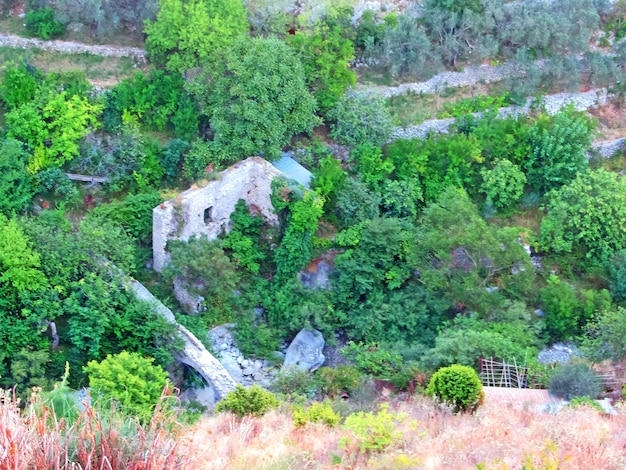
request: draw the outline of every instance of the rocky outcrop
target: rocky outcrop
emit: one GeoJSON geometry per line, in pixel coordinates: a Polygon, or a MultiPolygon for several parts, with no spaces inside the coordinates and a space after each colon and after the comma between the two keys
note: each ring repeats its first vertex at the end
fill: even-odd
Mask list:
{"type": "Polygon", "coordinates": [[[321,332],[314,329],[312,330],[302,329],[293,340],[287,349],[285,359],[283,366],[284,369],[295,368],[306,371],[315,371],[325,363],[325,357],[322,352],[324,348],[325,342],[321,332]]]}
{"type": "Polygon", "coordinates": [[[147,290],[142,284],[135,280],[131,280],[129,283],[130,288],[134,291],[137,298],[150,303],[155,311],[169,322],[176,325],[179,335],[183,342],[184,346],[183,350],[175,352],[175,358],[184,364],[195,369],[214,390],[216,400],[223,398],[226,394],[235,389],[235,382],[223,365],[216,359],[192,333],[183,326],[177,323],[173,313],[147,290]]]}

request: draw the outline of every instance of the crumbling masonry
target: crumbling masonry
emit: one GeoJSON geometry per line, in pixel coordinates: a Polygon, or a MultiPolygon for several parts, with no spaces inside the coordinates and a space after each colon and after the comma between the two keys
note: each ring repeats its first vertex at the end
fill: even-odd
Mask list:
{"type": "Polygon", "coordinates": [[[210,239],[216,239],[222,231],[228,232],[231,228],[230,216],[239,199],[244,199],[251,209],[263,217],[268,223],[278,223],[271,202],[271,183],[274,178],[283,174],[268,162],[259,157],[251,157],[236,164],[220,173],[203,187],[194,187],[180,194],[177,198],[167,201],[153,209],[153,268],[160,273],[170,256],[166,250],[167,242],[171,240],[188,241],[192,236],[204,234],[210,239]]]}

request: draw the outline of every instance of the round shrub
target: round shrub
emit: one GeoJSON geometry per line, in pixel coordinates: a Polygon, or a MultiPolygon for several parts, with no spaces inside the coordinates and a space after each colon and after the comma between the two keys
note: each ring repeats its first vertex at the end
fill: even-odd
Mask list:
{"type": "Polygon", "coordinates": [[[463,412],[473,410],[483,402],[484,397],[482,384],[476,372],[470,367],[455,364],[450,366],[439,369],[432,377],[427,388],[426,393],[445,403],[454,407],[455,412],[463,412]]]}
{"type": "Polygon", "coordinates": [[[246,388],[238,384],[235,390],[227,394],[225,398],[216,405],[215,412],[230,412],[241,418],[249,415],[253,415],[257,417],[263,416],[268,411],[278,407],[280,403],[277,397],[272,393],[256,385],[246,388]]]}
{"type": "Polygon", "coordinates": [[[30,33],[45,40],[54,39],[62,36],[65,32],[65,26],[55,19],[55,14],[53,8],[47,7],[28,11],[25,16],[25,26],[30,33]]]}
{"type": "Polygon", "coordinates": [[[592,398],[596,398],[600,392],[600,385],[596,375],[586,364],[574,364],[572,365],[565,365],[558,370],[550,379],[549,388],[550,393],[558,397],[569,401],[573,398],[586,396],[592,398]]]}
{"type": "Polygon", "coordinates": [[[158,365],[153,365],[154,359],[143,357],[138,353],[123,351],[115,355],[108,355],[102,362],[90,361],[84,369],[88,375],[91,388],[103,397],[112,399],[118,402],[128,411],[143,419],[149,419],[166,385],[168,374],[158,365]]]}
{"type": "Polygon", "coordinates": [[[349,90],[341,99],[336,107],[329,114],[329,118],[334,121],[331,125],[331,135],[339,142],[354,147],[364,144],[370,144],[374,146],[382,146],[391,137],[394,127],[390,116],[382,97],[362,94],[349,90]]]}
{"type": "Polygon", "coordinates": [[[293,416],[295,427],[302,427],[309,423],[321,423],[329,427],[333,427],[337,425],[341,418],[333,409],[329,401],[325,401],[323,402],[313,402],[310,407],[306,408],[300,407],[295,407],[293,410],[293,416]]]}

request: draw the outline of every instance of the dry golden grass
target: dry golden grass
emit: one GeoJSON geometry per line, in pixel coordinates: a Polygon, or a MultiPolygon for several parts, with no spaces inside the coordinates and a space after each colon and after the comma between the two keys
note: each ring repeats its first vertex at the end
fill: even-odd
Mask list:
{"type": "Polygon", "coordinates": [[[524,409],[506,406],[490,400],[473,415],[455,415],[420,397],[393,403],[390,411],[408,416],[396,429],[402,433],[384,453],[361,452],[352,434],[341,426],[331,429],[315,423],[297,430],[287,410],[274,411],[261,418],[248,417],[241,420],[225,413],[204,419],[199,424],[180,433],[180,426],[157,410],[154,419],[146,426],[133,425],[131,432],[117,420],[103,420],[96,410],[88,408],[73,425],[55,416],[50,408],[45,406],[36,411],[21,411],[10,396],[5,394],[0,399],[0,470],[63,469],[203,470],[214,469],[234,470],[329,469],[355,470],[364,469],[479,469],[492,470],[515,469],[587,469],[618,470],[626,468],[626,411],[610,417],[589,409],[566,409],[557,415],[535,414],[524,409]]]}
{"type": "Polygon", "coordinates": [[[297,430],[286,412],[272,412],[262,418],[247,418],[240,421],[229,415],[220,415],[203,420],[191,433],[191,448],[198,469],[352,469],[533,469],[626,469],[626,415],[604,416],[590,409],[567,409],[556,415],[542,415],[488,403],[474,415],[454,415],[447,411],[438,409],[422,398],[395,405],[394,410],[408,414],[411,419],[399,428],[404,437],[383,453],[363,454],[354,445],[340,446],[341,439],[349,436],[349,432],[340,428],[331,429],[316,425],[297,430]]]}

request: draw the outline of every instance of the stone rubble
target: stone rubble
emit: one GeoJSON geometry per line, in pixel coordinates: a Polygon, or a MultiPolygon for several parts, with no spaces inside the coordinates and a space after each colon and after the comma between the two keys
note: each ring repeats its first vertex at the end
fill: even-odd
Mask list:
{"type": "MultiPolygon", "coordinates": [[[[266,388],[270,386],[273,378],[279,373],[280,368],[280,364],[274,364],[269,361],[244,357],[240,350],[237,348],[235,339],[231,330],[235,324],[224,324],[211,329],[208,334],[208,338],[211,344],[213,350],[226,370],[230,373],[236,383],[246,386],[250,386],[256,384],[266,388]]],[[[284,356],[284,353],[276,351],[276,357],[284,356]]]]}

